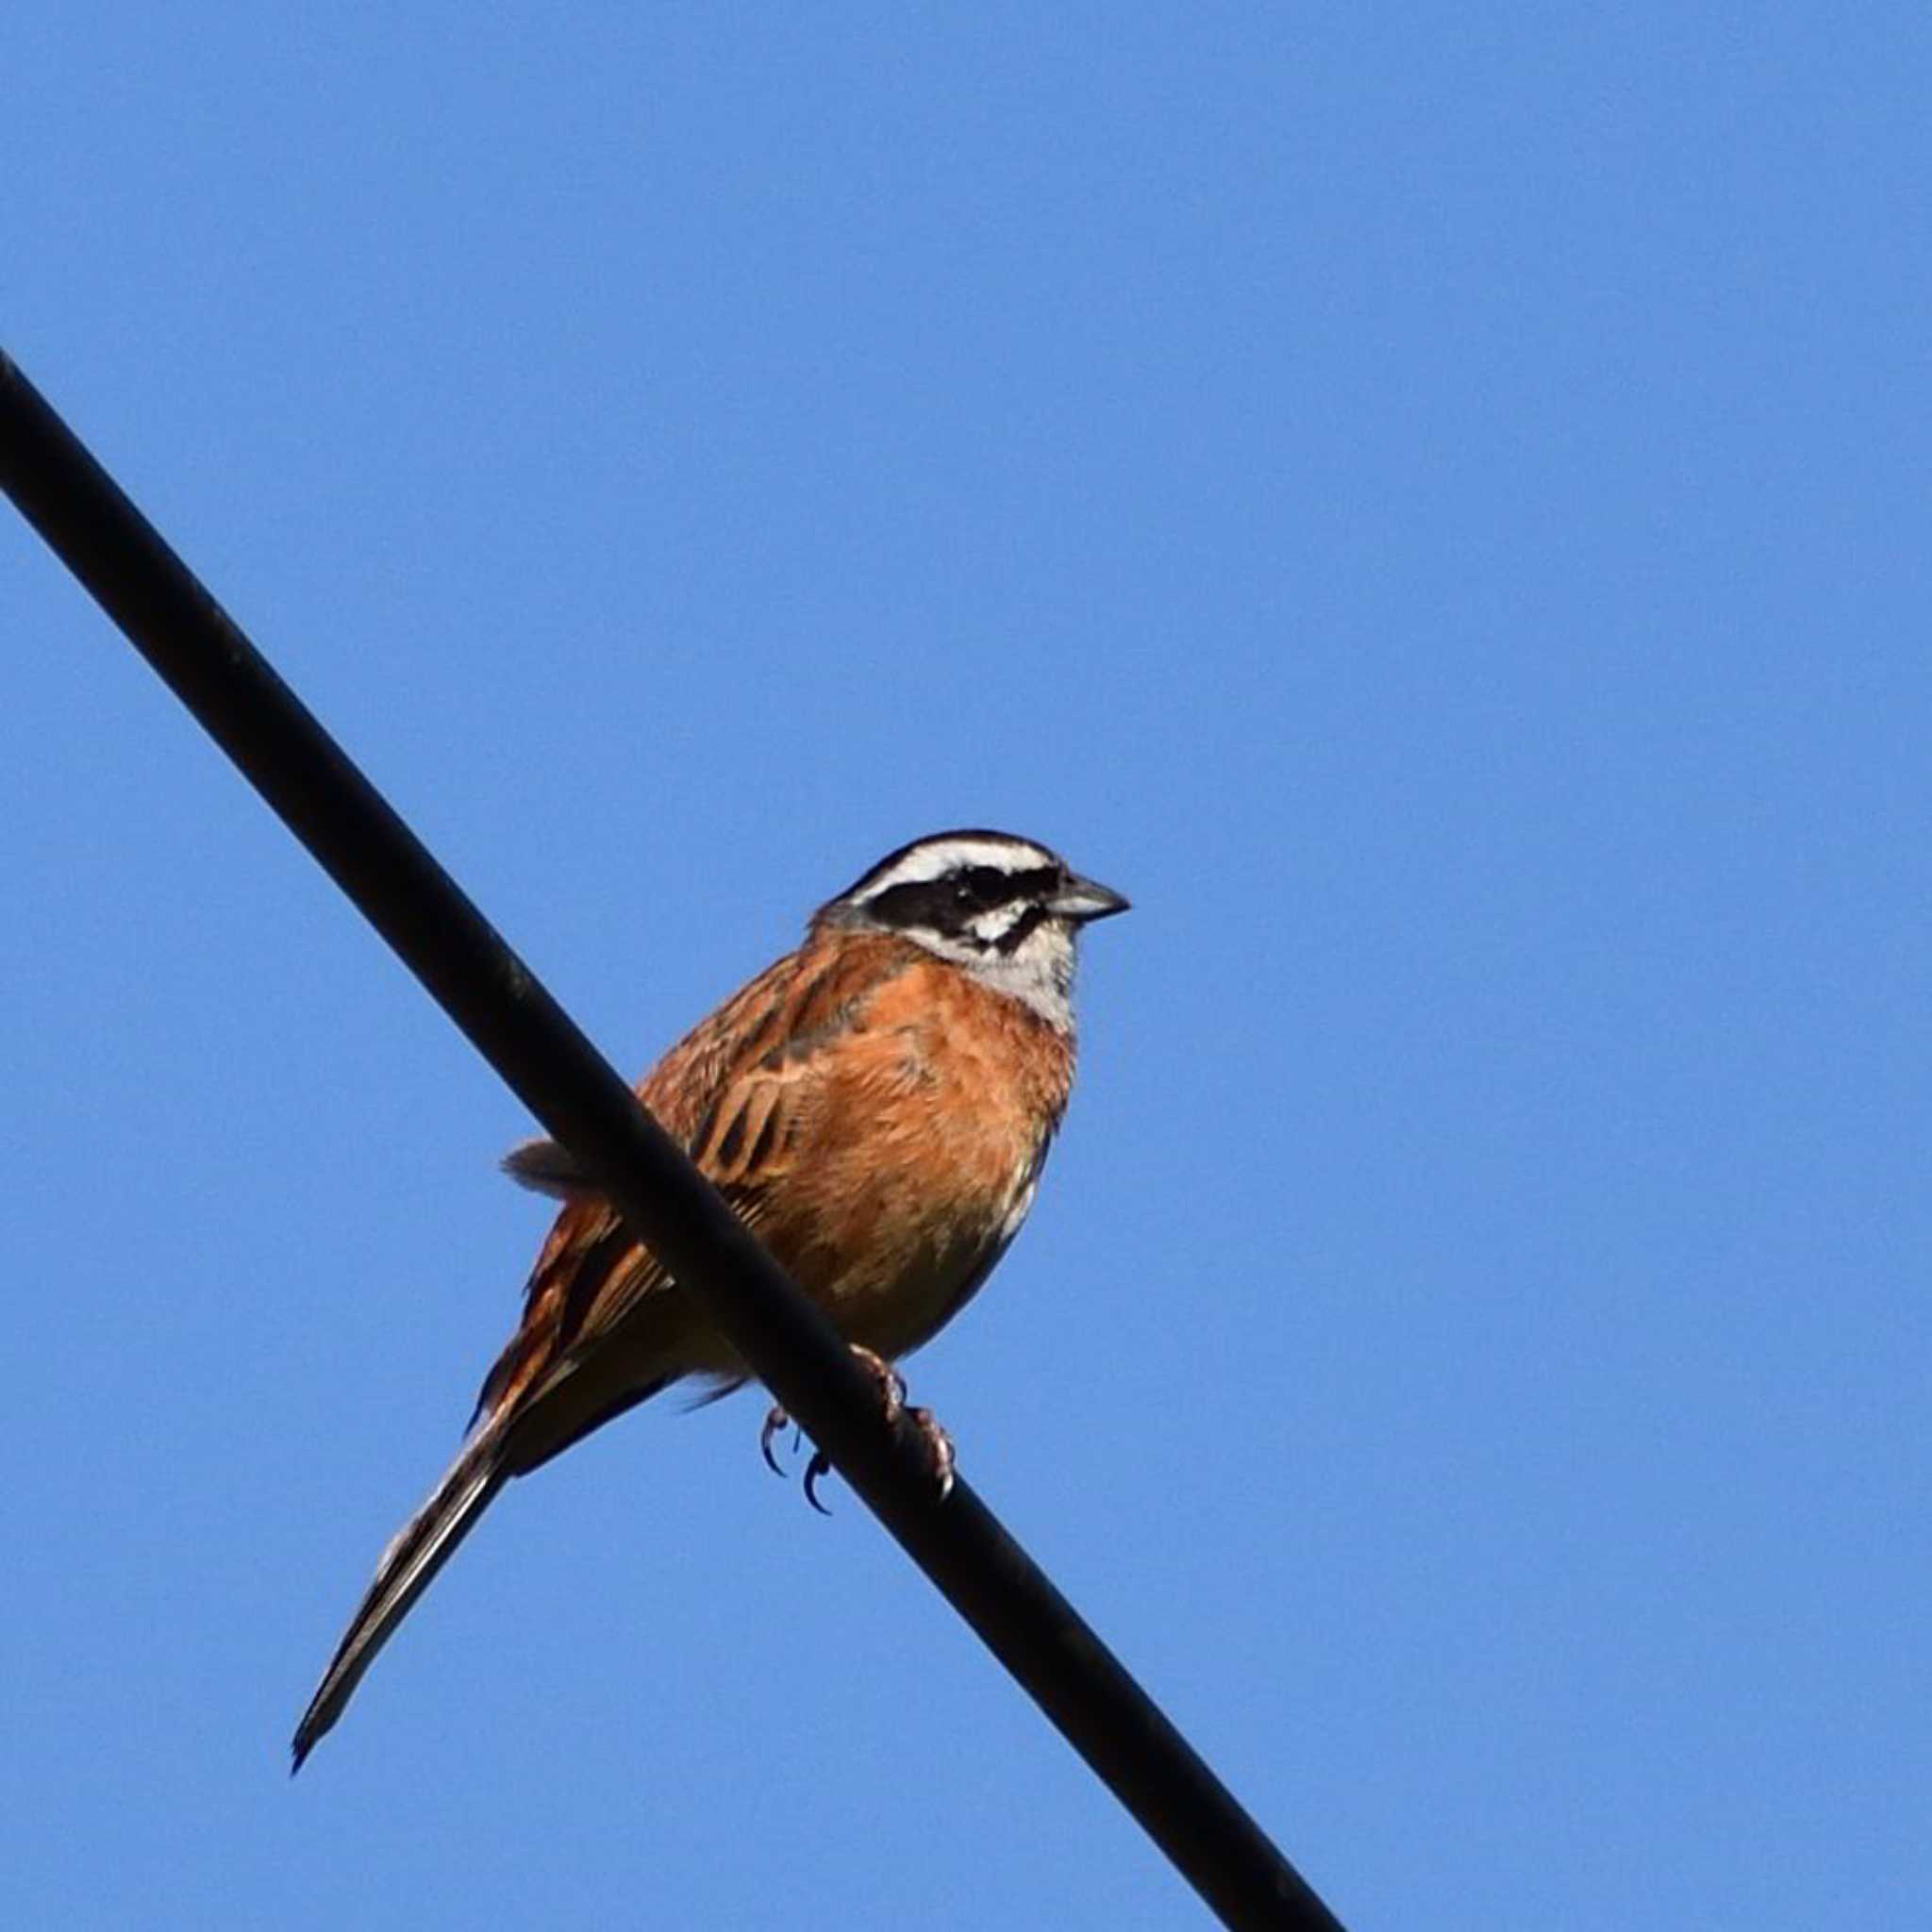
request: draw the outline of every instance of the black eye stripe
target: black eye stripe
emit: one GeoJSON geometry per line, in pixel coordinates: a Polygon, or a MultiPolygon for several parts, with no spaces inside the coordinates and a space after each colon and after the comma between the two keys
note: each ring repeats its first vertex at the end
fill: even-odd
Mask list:
{"type": "Polygon", "coordinates": [[[954,930],[974,914],[974,907],[960,908],[952,881],[908,882],[878,894],[868,904],[867,911],[881,924],[896,927],[923,926],[941,930],[954,930]]]}
{"type": "Polygon", "coordinates": [[[1022,872],[1008,872],[991,867],[975,867],[969,870],[968,880],[977,898],[987,906],[1004,904],[1018,899],[1040,899],[1050,893],[1058,885],[1058,874],[1054,868],[1038,868],[1022,872]]]}
{"type": "MultiPolygon", "coordinates": [[[[991,866],[968,866],[929,881],[906,882],[878,893],[868,902],[866,910],[882,924],[903,928],[917,926],[961,936],[975,918],[1005,906],[1020,904],[1025,908],[1014,928],[1021,940],[1046,916],[1038,903],[1058,888],[1061,875],[1056,867],[1041,867],[1015,872],[991,866]]],[[[1004,951],[1020,942],[1010,931],[999,941],[1004,951]]]]}

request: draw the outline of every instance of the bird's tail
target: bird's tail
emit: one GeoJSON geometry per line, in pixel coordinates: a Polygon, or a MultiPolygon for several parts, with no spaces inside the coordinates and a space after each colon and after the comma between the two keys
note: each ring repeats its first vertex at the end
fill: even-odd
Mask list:
{"type": "Polygon", "coordinates": [[[498,1423],[485,1423],[473,1436],[426,1501],[386,1548],[371,1588],[358,1607],[293,1736],[293,1771],[298,1771],[317,1741],[337,1723],[364,1673],[383,1645],[513,1472],[505,1456],[504,1431],[498,1423]]]}

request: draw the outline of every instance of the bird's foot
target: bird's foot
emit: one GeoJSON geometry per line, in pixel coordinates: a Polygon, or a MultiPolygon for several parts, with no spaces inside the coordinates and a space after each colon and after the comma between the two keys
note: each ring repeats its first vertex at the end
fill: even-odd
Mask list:
{"type": "Polygon", "coordinates": [[[941,1502],[950,1494],[955,1483],[956,1455],[953,1440],[929,1408],[913,1407],[904,1411],[906,1421],[916,1432],[925,1454],[941,1502]]]}
{"type": "MultiPolygon", "coordinates": [[[[957,1457],[950,1438],[929,1409],[907,1407],[905,1382],[893,1366],[872,1350],[853,1344],[854,1358],[874,1378],[885,1421],[895,1427],[903,1421],[914,1429],[926,1454],[941,1500],[951,1491],[957,1457]]],[[[774,1474],[784,1474],[774,1453],[773,1444],[792,1421],[782,1406],[774,1404],[767,1414],[760,1434],[761,1456],[774,1474]]],[[[822,1514],[830,1514],[817,1495],[817,1484],[832,1471],[832,1463],[822,1449],[816,1449],[807,1466],[803,1485],[808,1502],[822,1514]]]]}

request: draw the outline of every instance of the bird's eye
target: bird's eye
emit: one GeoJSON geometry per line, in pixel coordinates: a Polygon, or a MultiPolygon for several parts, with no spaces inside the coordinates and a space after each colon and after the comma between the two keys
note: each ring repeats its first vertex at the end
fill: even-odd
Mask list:
{"type": "Polygon", "coordinates": [[[974,866],[966,869],[956,876],[952,890],[953,902],[961,908],[985,909],[1004,904],[1012,890],[1009,875],[998,868],[990,866],[974,866]]]}

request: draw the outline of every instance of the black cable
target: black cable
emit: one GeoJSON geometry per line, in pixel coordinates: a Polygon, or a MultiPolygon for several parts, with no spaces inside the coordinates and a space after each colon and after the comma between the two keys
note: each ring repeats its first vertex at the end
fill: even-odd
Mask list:
{"type": "Polygon", "coordinates": [[[539,1120],[602,1185],[639,1238],[656,1252],[905,1548],[1228,1926],[1341,1929],[1320,1899],[962,1479],[941,1504],[922,1451],[884,1424],[874,1387],[834,1331],[642,1108],[621,1079],[6,355],[0,352],[0,487],[539,1120]]]}

